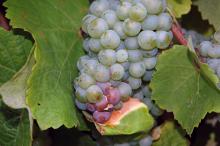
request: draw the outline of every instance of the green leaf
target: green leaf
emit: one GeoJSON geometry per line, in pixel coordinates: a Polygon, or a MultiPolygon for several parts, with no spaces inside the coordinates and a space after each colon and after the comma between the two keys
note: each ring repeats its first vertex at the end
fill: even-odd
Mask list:
{"type": "Polygon", "coordinates": [[[15,74],[9,81],[0,86],[0,93],[5,104],[6,104],[10,107],[16,109],[24,108],[28,108],[25,102],[27,85],[27,81],[32,71],[32,68],[35,62],[35,60],[33,56],[33,52],[34,48],[33,48],[29,57],[26,63],[22,68],[22,69],[15,74]]]}
{"type": "Polygon", "coordinates": [[[171,10],[175,17],[180,18],[181,18],[182,15],[189,13],[191,9],[192,1],[190,0],[167,0],[168,8],[171,10]]]}
{"type": "Polygon", "coordinates": [[[189,144],[185,138],[182,131],[177,127],[175,125],[173,122],[166,122],[160,129],[160,139],[155,142],[154,142],[152,146],[189,146],[189,144]]]}
{"type": "Polygon", "coordinates": [[[200,63],[196,66],[194,61],[192,61],[192,55],[186,47],[177,45],[171,49],[162,53],[159,58],[158,63],[156,67],[156,71],[154,75],[151,83],[152,93],[152,97],[155,101],[161,108],[165,109],[170,112],[173,112],[175,117],[182,126],[187,132],[187,133],[191,134],[194,127],[196,127],[205,116],[209,112],[220,112],[220,92],[213,83],[216,83],[216,76],[212,70],[205,64],[200,63]]]}
{"type": "Polygon", "coordinates": [[[208,20],[210,24],[214,25],[215,29],[218,30],[220,29],[220,23],[219,19],[220,13],[219,8],[220,10],[220,1],[218,0],[199,0],[194,2],[197,7],[198,5],[198,8],[201,13],[204,20],[208,20]]]}
{"type": "Polygon", "coordinates": [[[81,20],[87,11],[88,1],[86,0],[40,0],[36,1],[24,0],[22,2],[19,0],[8,0],[4,5],[8,8],[6,16],[11,20],[11,25],[14,27],[23,28],[31,32],[36,42],[37,47],[35,51],[36,63],[33,69],[33,72],[28,83],[29,87],[27,93],[27,103],[30,108],[34,118],[36,119],[41,129],[46,129],[50,127],[57,128],[64,124],[68,128],[80,125],[72,97],[72,88],[71,83],[77,74],[76,62],[83,53],[82,48],[82,39],[79,32],[81,20]]]}
{"type": "Polygon", "coordinates": [[[0,72],[0,86],[11,78],[25,63],[28,57],[32,46],[32,42],[26,39],[22,36],[16,35],[13,34],[13,32],[9,32],[1,28],[0,29],[0,72]]]}
{"type": "Polygon", "coordinates": [[[16,110],[12,110],[5,106],[0,99],[0,142],[0,146],[31,146],[32,136],[30,128],[30,124],[28,112],[26,109],[16,110]]]}

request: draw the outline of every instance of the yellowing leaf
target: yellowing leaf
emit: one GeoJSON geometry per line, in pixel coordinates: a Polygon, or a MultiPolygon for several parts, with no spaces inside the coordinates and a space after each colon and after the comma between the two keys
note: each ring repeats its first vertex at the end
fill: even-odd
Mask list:
{"type": "Polygon", "coordinates": [[[210,24],[214,25],[215,29],[218,30],[220,29],[220,18],[219,20],[220,13],[219,8],[220,10],[220,1],[218,0],[197,0],[199,1],[195,1],[195,5],[197,5],[200,12],[201,12],[203,19],[208,20],[210,24]]]}
{"type": "Polygon", "coordinates": [[[175,17],[179,18],[183,15],[188,13],[191,9],[191,4],[192,4],[191,0],[167,0],[168,8],[172,11],[175,16],[175,17]]]}

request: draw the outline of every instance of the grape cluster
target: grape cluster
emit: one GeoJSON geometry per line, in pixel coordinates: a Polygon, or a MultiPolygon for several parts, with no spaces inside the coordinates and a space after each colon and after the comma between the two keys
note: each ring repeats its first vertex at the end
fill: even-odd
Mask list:
{"type": "Polygon", "coordinates": [[[199,50],[200,54],[203,58],[203,59],[216,74],[220,80],[220,42],[214,40],[212,41],[204,41],[200,43],[199,50]]]}
{"type": "Polygon", "coordinates": [[[160,50],[168,47],[173,37],[171,30],[172,18],[166,11],[165,7],[166,4],[164,0],[96,0],[91,3],[88,14],[82,19],[82,30],[86,33],[88,37],[84,39],[83,47],[87,55],[81,57],[78,61],[77,66],[81,74],[75,79],[74,84],[76,99],[75,103],[80,110],[85,110],[91,114],[96,122],[103,123],[107,121],[111,116],[112,111],[118,110],[123,106],[123,102],[127,101],[131,97],[138,98],[147,104],[152,113],[159,114],[160,110],[154,105],[150,99],[150,92],[148,85],[152,77],[157,60],[157,56],[160,50]]]}

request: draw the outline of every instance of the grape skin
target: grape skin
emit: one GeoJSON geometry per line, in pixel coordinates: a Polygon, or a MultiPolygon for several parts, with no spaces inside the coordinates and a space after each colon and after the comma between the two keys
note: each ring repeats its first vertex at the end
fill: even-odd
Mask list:
{"type": "Polygon", "coordinates": [[[124,72],[124,70],[123,66],[119,64],[113,64],[110,68],[111,79],[113,80],[117,80],[115,81],[120,80],[123,78],[125,70],[124,72]]]}
{"type": "Polygon", "coordinates": [[[92,38],[89,40],[89,46],[90,50],[97,53],[98,52],[103,49],[103,48],[100,42],[100,39],[96,39],[92,38]]]}
{"type": "Polygon", "coordinates": [[[91,103],[95,103],[101,101],[103,97],[103,93],[101,89],[96,85],[93,85],[89,87],[86,91],[86,96],[87,100],[91,103]]]}
{"type": "Polygon", "coordinates": [[[83,89],[79,87],[77,87],[76,90],[75,95],[76,93],[76,98],[79,102],[84,103],[86,103],[88,101],[86,97],[86,90],[83,89]]]}
{"type": "Polygon", "coordinates": [[[107,23],[109,27],[109,28],[113,28],[114,24],[118,21],[118,19],[115,11],[111,10],[108,10],[104,12],[102,16],[102,17],[107,23]]]}
{"type": "Polygon", "coordinates": [[[139,46],[138,42],[137,37],[127,37],[124,42],[125,44],[126,49],[133,50],[140,48],[139,47],[139,46]]]}
{"type": "Polygon", "coordinates": [[[111,113],[109,112],[100,112],[96,111],[93,113],[93,117],[96,122],[104,124],[102,123],[105,123],[108,119],[109,121],[110,116],[111,118],[111,113]]]}
{"type": "Polygon", "coordinates": [[[147,17],[142,23],[142,29],[145,30],[156,30],[158,27],[159,23],[159,19],[157,15],[151,15],[147,16],[147,17]]]}
{"type": "Polygon", "coordinates": [[[130,75],[131,75],[136,78],[139,78],[143,76],[145,72],[146,69],[144,63],[142,62],[139,62],[135,63],[131,63],[129,70],[130,75]]]}
{"type": "Polygon", "coordinates": [[[118,17],[120,20],[124,20],[128,18],[130,8],[132,7],[132,4],[128,2],[124,1],[126,2],[121,2],[123,3],[119,6],[118,7],[116,11],[116,13],[118,17]]]}
{"type": "Polygon", "coordinates": [[[128,58],[129,62],[138,62],[142,60],[143,59],[143,55],[140,50],[128,50],[128,58]]]}
{"type": "Polygon", "coordinates": [[[106,11],[108,8],[109,10],[109,4],[108,0],[98,0],[100,1],[95,1],[90,5],[90,9],[89,9],[91,13],[97,16],[97,17],[101,17],[101,16],[105,10],[106,11]]]}
{"type": "Polygon", "coordinates": [[[112,65],[116,63],[116,58],[117,60],[116,56],[116,52],[114,50],[108,49],[107,50],[103,50],[99,52],[98,57],[98,58],[101,64],[102,63],[104,65],[108,66],[112,65]]]}
{"type": "Polygon", "coordinates": [[[94,76],[95,76],[96,81],[101,82],[107,82],[110,78],[110,72],[108,68],[100,64],[99,63],[96,67],[96,71],[94,72],[96,72],[94,76]]]}
{"type": "Polygon", "coordinates": [[[137,88],[141,87],[142,81],[140,78],[135,78],[130,76],[128,79],[128,82],[132,89],[139,89],[137,88]]]}
{"type": "Polygon", "coordinates": [[[136,36],[141,30],[141,23],[135,21],[128,18],[129,19],[126,19],[123,23],[123,29],[126,35],[131,36],[136,36]]]}
{"type": "Polygon", "coordinates": [[[142,21],[147,15],[147,10],[143,4],[139,3],[136,3],[130,8],[129,13],[129,18],[135,21],[142,21]]]}
{"type": "Polygon", "coordinates": [[[112,30],[107,30],[106,32],[102,34],[101,38],[101,42],[102,46],[106,48],[107,49],[116,49],[120,44],[120,38],[116,32],[112,30]]]}
{"type": "Polygon", "coordinates": [[[163,4],[162,0],[142,0],[142,2],[145,6],[149,14],[158,14],[162,12],[163,10],[163,4]]]}
{"type": "Polygon", "coordinates": [[[113,28],[114,31],[117,32],[117,33],[120,37],[121,39],[125,39],[127,36],[124,31],[123,28],[123,22],[119,21],[117,22],[116,22],[113,28]]]}
{"type": "Polygon", "coordinates": [[[128,52],[125,50],[118,50],[116,53],[116,58],[117,62],[122,63],[127,61],[128,59],[128,52]]]}
{"type": "Polygon", "coordinates": [[[96,39],[100,38],[103,33],[108,30],[108,25],[106,21],[104,19],[100,18],[97,18],[93,20],[89,23],[87,28],[88,32],[89,35],[94,38],[98,38],[96,39]]]}
{"type": "Polygon", "coordinates": [[[141,48],[145,50],[151,50],[155,48],[156,46],[157,40],[157,36],[155,32],[148,30],[146,31],[142,31],[138,36],[138,42],[141,48]]]}
{"type": "Polygon", "coordinates": [[[155,68],[157,62],[157,58],[155,57],[151,57],[153,58],[144,58],[144,61],[143,61],[146,69],[149,70],[153,70],[151,69],[155,68]]]}
{"type": "Polygon", "coordinates": [[[95,80],[90,76],[88,74],[82,73],[78,78],[78,82],[80,87],[84,89],[86,89],[90,86],[95,84],[95,80]]]}

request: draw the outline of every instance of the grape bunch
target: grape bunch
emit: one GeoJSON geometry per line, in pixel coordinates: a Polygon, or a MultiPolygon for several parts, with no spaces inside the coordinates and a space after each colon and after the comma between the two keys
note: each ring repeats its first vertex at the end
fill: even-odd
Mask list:
{"type": "Polygon", "coordinates": [[[154,105],[150,98],[150,90],[147,86],[151,80],[157,61],[157,56],[160,51],[168,47],[173,37],[171,30],[172,18],[166,11],[166,4],[164,0],[96,0],[91,3],[88,14],[82,19],[82,31],[88,36],[84,38],[83,47],[87,55],[83,56],[78,60],[77,65],[80,75],[74,81],[75,94],[76,96],[75,102],[77,107],[81,110],[89,112],[97,123],[104,123],[111,117],[112,111],[121,109],[123,106],[123,102],[126,102],[131,97],[138,98],[148,105],[148,107],[151,112],[156,115],[160,114],[160,109],[154,105]]]}
{"type": "MultiPolygon", "coordinates": [[[[204,41],[200,43],[199,50],[200,55],[204,58],[203,59],[216,74],[220,80],[220,41],[219,43],[218,39],[214,39],[211,41],[204,41]]],[[[219,86],[220,88],[220,83],[219,86]]]]}

